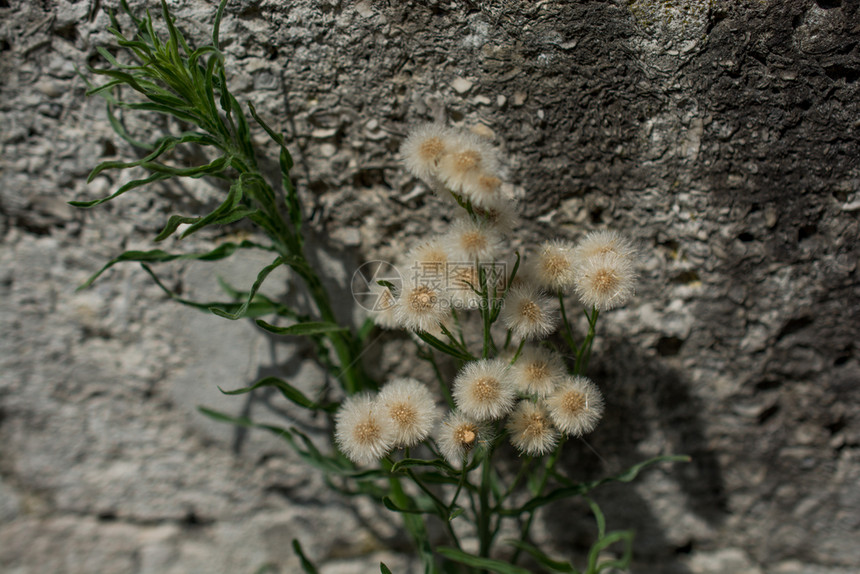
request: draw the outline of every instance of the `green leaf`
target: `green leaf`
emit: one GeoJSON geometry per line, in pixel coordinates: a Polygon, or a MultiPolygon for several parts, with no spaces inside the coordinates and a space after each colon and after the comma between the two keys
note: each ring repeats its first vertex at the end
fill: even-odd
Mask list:
{"type": "Polygon", "coordinates": [[[318,574],[318,570],[316,568],[305,555],[301,546],[297,539],[292,539],[292,546],[294,551],[300,559],[302,570],[307,574],[318,574]]]}
{"type": "Polygon", "coordinates": [[[275,334],[283,335],[302,336],[308,336],[327,333],[343,331],[347,330],[347,327],[341,326],[333,323],[323,322],[309,322],[299,323],[286,327],[278,327],[270,324],[262,320],[256,320],[257,325],[265,330],[275,334]]]}
{"type": "Polygon", "coordinates": [[[586,483],[577,484],[556,473],[554,476],[568,485],[554,490],[543,496],[535,497],[522,506],[515,509],[504,509],[499,512],[505,515],[518,515],[524,512],[530,512],[548,504],[571,497],[585,494],[597,487],[610,482],[629,482],[635,479],[642,470],[648,466],[660,462],[690,462],[690,457],[683,455],[671,455],[652,458],[637,464],[617,475],[586,483]]]}
{"type": "Polygon", "coordinates": [[[424,460],[426,459],[413,459],[403,459],[397,462],[392,466],[391,471],[393,473],[397,473],[416,466],[431,466],[453,475],[460,476],[460,471],[454,468],[442,459],[424,460]]]}
{"type": "Polygon", "coordinates": [[[72,201],[68,202],[72,207],[89,208],[110,201],[130,190],[161,180],[167,179],[170,176],[160,173],[156,173],[145,178],[134,180],[123,185],[114,193],[107,197],[90,201],[72,201]]]}
{"type": "Polygon", "coordinates": [[[629,531],[615,531],[600,539],[594,544],[590,550],[588,560],[588,568],[585,574],[596,574],[607,568],[618,568],[624,570],[628,569],[632,560],[632,548],[634,533],[629,531]],[[608,547],[617,542],[624,542],[624,550],[621,559],[609,560],[598,564],[600,553],[608,547]]]}
{"type": "Polygon", "coordinates": [[[440,547],[435,551],[439,554],[453,561],[477,568],[481,568],[497,574],[531,574],[528,570],[518,567],[506,562],[475,556],[454,548],[448,547],[440,547]]]}
{"type": "Polygon", "coordinates": [[[182,260],[216,261],[228,257],[240,249],[258,248],[258,245],[247,241],[243,241],[238,244],[230,242],[222,244],[211,251],[202,253],[172,254],[162,250],[138,251],[127,251],[106,263],[101,269],[94,274],[83,284],[77,290],[87,289],[101,274],[118,263],[131,261],[152,263],[182,260]]]}
{"type": "Polygon", "coordinates": [[[388,496],[382,498],[383,505],[389,510],[397,513],[410,514],[436,514],[436,509],[421,509],[416,507],[406,508],[397,506],[388,496]]]}
{"type": "Polygon", "coordinates": [[[391,570],[387,567],[384,563],[380,562],[380,570],[381,574],[392,574],[391,570]]]}
{"type": "Polygon", "coordinates": [[[245,417],[234,417],[230,415],[204,407],[198,405],[197,409],[200,413],[212,419],[217,421],[231,424],[245,428],[254,428],[266,430],[292,444],[295,444],[292,435],[288,430],[272,425],[257,423],[245,417]]]}
{"type": "Polygon", "coordinates": [[[218,387],[223,394],[230,395],[238,395],[248,393],[256,389],[264,387],[274,387],[281,391],[282,395],[288,400],[304,408],[311,410],[322,410],[331,411],[336,410],[337,404],[325,405],[321,405],[310,400],[300,391],[285,381],[276,377],[265,377],[251,386],[230,391],[226,391],[218,387]]]}
{"type": "Polygon", "coordinates": [[[443,353],[458,359],[465,361],[471,361],[475,360],[475,357],[443,342],[429,333],[423,331],[419,331],[415,334],[429,345],[443,353]]]}
{"type": "Polygon", "coordinates": [[[554,560],[550,558],[538,548],[521,540],[509,539],[504,542],[524,551],[531,555],[537,561],[548,570],[552,572],[563,572],[573,574],[579,574],[577,570],[570,564],[566,562],[554,560]]]}
{"type": "Polygon", "coordinates": [[[236,320],[243,317],[253,300],[255,295],[269,274],[275,269],[283,264],[282,258],[277,257],[274,262],[264,268],[259,272],[246,300],[235,313],[228,313],[216,307],[211,308],[211,312],[216,315],[232,320],[236,320]]]}
{"type": "Polygon", "coordinates": [[[601,510],[595,501],[590,497],[586,496],[584,497],[588,502],[590,507],[595,517],[598,529],[598,539],[604,538],[605,534],[605,518],[601,510]]]}

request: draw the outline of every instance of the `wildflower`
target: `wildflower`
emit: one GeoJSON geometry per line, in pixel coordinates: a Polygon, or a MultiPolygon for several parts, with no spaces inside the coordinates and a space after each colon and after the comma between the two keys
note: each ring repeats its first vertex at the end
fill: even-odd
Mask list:
{"type": "Polygon", "coordinates": [[[583,376],[572,376],[566,378],[559,386],[547,399],[547,403],[550,417],[558,429],[569,435],[580,436],[592,431],[596,426],[603,414],[604,404],[602,396],[599,390],[591,380],[583,376]]]}
{"type": "Polygon", "coordinates": [[[573,286],[575,281],[575,271],[574,248],[570,242],[565,240],[546,241],[542,246],[536,256],[530,263],[528,273],[541,286],[554,292],[567,289],[573,286]]]}
{"type": "Polygon", "coordinates": [[[471,201],[473,206],[483,207],[497,203],[501,198],[501,192],[502,180],[494,175],[475,170],[464,176],[460,185],[460,190],[463,196],[471,201]]]}
{"type": "Polygon", "coordinates": [[[439,286],[418,281],[413,278],[404,282],[397,305],[394,309],[395,317],[398,324],[407,329],[414,331],[428,331],[438,328],[438,324],[446,319],[449,311],[443,301],[443,295],[439,286]]]}
{"type": "Polygon", "coordinates": [[[513,200],[505,198],[500,198],[496,200],[485,202],[479,206],[474,206],[474,211],[488,223],[490,227],[502,235],[509,235],[517,225],[518,218],[515,209],[517,203],[513,200]]]}
{"type": "Polygon", "coordinates": [[[497,254],[501,243],[501,239],[497,232],[487,224],[477,222],[464,218],[453,222],[449,231],[444,237],[445,245],[449,252],[450,260],[459,262],[492,261],[497,254]]]}
{"type": "Polygon", "coordinates": [[[395,429],[395,446],[412,446],[422,441],[428,436],[432,429],[437,417],[435,401],[429,389],[423,383],[411,378],[401,378],[390,381],[382,388],[377,399],[381,414],[391,420],[395,429]]]}
{"type": "Polygon", "coordinates": [[[510,379],[509,367],[504,361],[496,359],[492,360],[483,359],[467,363],[454,380],[453,397],[456,404],[463,413],[477,420],[499,419],[510,411],[516,398],[516,391],[510,379]]]}
{"type": "Polygon", "coordinates": [[[531,340],[549,335],[556,329],[559,320],[558,311],[558,304],[554,299],[542,294],[534,286],[524,285],[511,288],[504,301],[504,306],[500,316],[505,325],[512,330],[514,335],[521,339],[531,340]]]}
{"type": "Polygon", "coordinates": [[[390,419],[380,416],[380,412],[376,402],[370,394],[361,394],[351,396],[345,400],[336,415],[335,438],[340,449],[349,459],[358,464],[366,465],[378,460],[387,454],[393,446],[395,438],[395,428],[390,419]]]}
{"type": "Polygon", "coordinates": [[[543,398],[550,394],[564,378],[567,372],[561,356],[547,349],[536,347],[526,346],[517,360],[511,367],[513,381],[519,393],[523,395],[530,395],[543,398]]]}
{"type": "Polygon", "coordinates": [[[636,250],[631,242],[620,234],[614,231],[606,230],[589,232],[577,245],[574,251],[574,259],[580,264],[591,257],[608,253],[614,253],[621,257],[627,258],[632,260],[635,256],[636,250]]]}
{"type": "Polygon", "coordinates": [[[538,456],[548,453],[558,442],[558,433],[553,426],[546,408],[543,404],[524,400],[519,403],[510,418],[507,427],[510,434],[511,442],[523,455],[538,456]]]}
{"type": "Polygon", "coordinates": [[[476,421],[459,411],[451,411],[442,422],[436,437],[436,441],[442,455],[453,465],[461,465],[469,454],[478,446],[486,444],[491,440],[489,428],[486,424],[476,421]]]}
{"type": "Polygon", "coordinates": [[[401,149],[407,169],[415,176],[425,181],[431,181],[436,178],[438,162],[449,150],[453,141],[453,131],[440,123],[429,123],[420,126],[413,130],[404,142],[401,149]]]}
{"type": "Polygon", "coordinates": [[[452,140],[452,144],[449,150],[438,159],[438,178],[455,193],[464,193],[464,187],[478,180],[483,176],[487,178],[483,185],[489,189],[494,187],[492,179],[499,170],[498,160],[494,149],[483,139],[473,134],[467,133],[458,133],[452,140]]]}
{"type": "Polygon", "coordinates": [[[582,303],[588,308],[593,307],[602,310],[610,309],[623,304],[634,294],[636,274],[631,259],[611,252],[590,256],[579,264],[576,282],[576,291],[582,303]]]}

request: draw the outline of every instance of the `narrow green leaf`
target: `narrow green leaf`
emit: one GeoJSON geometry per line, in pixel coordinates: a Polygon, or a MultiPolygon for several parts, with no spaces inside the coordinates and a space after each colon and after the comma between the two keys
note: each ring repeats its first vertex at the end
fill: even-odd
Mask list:
{"type": "Polygon", "coordinates": [[[270,324],[262,320],[256,320],[257,325],[265,330],[275,334],[283,335],[306,336],[343,331],[347,330],[347,327],[341,326],[333,323],[323,322],[311,322],[299,323],[286,327],[278,327],[270,324]]]}
{"type": "Polygon", "coordinates": [[[513,565],[506,562],[475,556],[454,548],[446,547],[440,547],[435,551],[439,554],[453,561],[477,568],[481,568],[497,574],[530,574],[528,570],[513,565]]]}
{"type": "Polygon", "coordinates": [[[197,409],[200,413],[212,419],[217,421],[231,424],[245,428],[254,428],[266,430],[294,445],[294,440],[291,434],[288,430],[272,425],[257,423],[245,417],[234,417],[218,411],[204,407],[198,405],[197,409]]]}
{"type": "Polygon", "coordinates": [[[472,361],[476,359],[470,354],[465,353],[454,347],[443,342],[429,333],[423,331],[419,331],[415,334],[429,345],[446,354],[455,358],[465,361],[472,361]]]}
{"type": "Polygon", "coordinates": [[[403,508],[398,506],[387,496],[382,498],[383,505],[389,510],[398,513],[419,515],[422,514],[436,514],[436,509],[421,509],[416,507],[408,508],[403,508]]]}
{"type": "Polygon", "coordinates": [[[211,309],[212,313],[224,318],[232,320],[236,320],[243,317],[250,304],[251,304],[257,292],[265,280],[272,271],[283,264],[282,258],[278,257],[274,262],[264,268],[259,272],[255,281],[251,289],[248,293],[248,297],[239,309],[234,313],[228,313],[214,307],[211,309]]]}
{"type": "Polygon", "coordinates": [[[596,502],[590,497],[584,496],[588,503],[595,517],[598,529],[598,538],[600,539],[604,538],[605,534],[605,519],[604,515],[599,507],[596,502]]]}
{"type": "Polygon", "coordinates": [[[521,540],[510,539],[505,541],[506,544],[511,545],[524,551],[531,555],[537,561],[548,570],[552,572],[562,572],[572,574],[579,574],[577,570],[570,564],[566,562],[554,560],[549,557],[538,548],[521,540]]]}
{"type": "Polygon", "coordinates": [[[68,202],[72,207],[89,208],[110,201],[130,190],[161,180],[167,179],[169,176],[165,174],[155,173],[146,178],[134,180],[123,185],[114,193],[107,197],[90,201],[72,201],[68,202]]]}
{"type": "Polygon", "coordinates": [[[321,405],[310,400],[300,391],[285,381],[276,377],[265,377],[251,386],[230,391],[226,391],[218,387],[223,394],[230,395],[236,395],[248,393],[258,388],[267,387],[274,387],[281,391],[282,395],[288,400],[304,408],[312,410],[323,410],[332,411],[337,408],[337,404],[329,405],[321,405]]]}
{"type": "Polygon", "coordinates": [[[305,555],[301,546],[297,539],[292,539],[292,546],[294,551],[300,559],[301,566],[303,570],[306,574],[318,574],[318,570],[316,568],[305,555]]]}
{"type": "Polygon", "coordinates": [[[397,473],[418,466],[431,466],[454,475],[460,476],[460,471],[451,467],[448,463],[441,459],[426,460],[422,459],[413,459],[412,458],[399,460],[392,466],[391,471],[393,473],[397,473]]]}
{"type": "Polygon", "coordinates": [[[637,464],[617,475],[586,483],[577,484],[556,473],[556,478],[563,481],[567,486],[553,490],[546,495],[533,498],[522,506],[515,509],[504,509],[499,512],[506,515],[518,515],[523,512],[530,512],[545,505],[570,497],[585,494],[597,487],[610,482],[629,482],[635,479],[642,470],[651,465],[660,462],[688,462],[690,457],[683,455],[671,455],[652,458],[637,464]]]}
{"type": "Polygon", "coordinates": [[[588,560],[588,568],[585,574],[597,574],[603,570],[609,568],[613,568],[628,569],[632,560],[632,549],[634,533],[629,531],[617,531],[609,533],[606,537],[600,539],[594,544],[590,550],[588,560]],[[609,560],[598,564],[600,553],[608,547],[617,542],[624,542],[624,550],[621,559],[609,560]]]}
{"type": "Polygon", "coordinates": [[[221,0],[218,7],[213,25],[212,44],[215,49],[219,49],[219,37],[220,25],[223,15],[224,10],[228,0],[221,0]]]}
{"type": "Polygon", "coordinates": [[[387,567],[384,563],[380,562],[380,570],[381,574],[392,574],[391,570],[387,567]]]}
{"type": "Polygon", "coordinates": [[[135,262],[148,263],[166,262],[178,260],[191,260],[214,261],[228,257],[238,250],[258,247],[255,243],[243,241],[238,244],[230,242],[222,244],[211,251],[200,253],[172,254],[162,250],[138,251],[127,251],[111,260],[79,287],[78,291],[87,288],[102,274],[107,270],[118,263],[131,261],[135,262]]]}

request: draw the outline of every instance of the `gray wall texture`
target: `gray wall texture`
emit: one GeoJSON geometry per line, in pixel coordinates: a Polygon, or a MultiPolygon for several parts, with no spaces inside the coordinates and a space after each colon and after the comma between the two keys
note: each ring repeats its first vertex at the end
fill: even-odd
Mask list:
{"type": "MultiPolygon", "coordinates": [[[[643,247],[642,278],[635,301],[602,317],[591,374],[607,394],[607,415],[588,443],[566,448],[567,471],[589,479],[661,453],[687,453],[694,462],[655,468],[632,485],[597,492],[612,528],[636,528],[636,573],[846,573],[860,569],[860,282],[858,276],[860,189],[860,17],[857,0],[406,1],[230,0],[221,31],[235,94],[288,134],[315,252],[341,292],[360,260],[389,259],[417,238],[444,228],[450,215],[436,197],[402,170],[397,150],[410,124],[437,119],[485,133],[502,150],[524,219],[515,241],[525,243],[606,228],[627,232],[643,247]]],[[[99,160],[134,158],[135,151],[113,135],[101,101],[84,98],[85,84],[74,70],[99,63],[96,47],[112,45],[104,11],[114,0],[0,0],[0,571],[11,573],[249,573],[269,562],[285,573],[299,569],[288,542],[297,537],[325,573],[371,572],[382,559],[396,572],[412,572],[407,543],[392,520],[368,503],[340,499],[275,438],[208,421],[195,410],[201,404],[258,419],[315,427],[269,394],[227,398],[218,392],[275,372],[308,390],[324,382],[301,342],[269,339],[248,322],[230,322],[172,304],[137,265],[118,266],[85,292],[74,287],[123,249],[147,249],[169,213],[199,213],[215,205],[221,189],[202,181],[148,188],[91,211],[74,210],[65,201],[105,196],[122,181],[110,172],[85,185],[87,173],[99,160]]],[[[180,264],[159,268],[172,288],[201,299],[216,297],[218,275],[244,286],[264,261],[245,257],[220,266],[180,264]]],[[[563,506],[541,514],[539,534],[557,554],[580,559],[593,534],[586,508],[563,506]]],[[[169,0],[188,36],[204,41],[214,14],[215,0],[169,0]]],[[[380,374],[410,370],[409,346],[401,336],[384,336],[367,357],[380,374]]],[[[136,135],[152,138],[171,128],[146,116],[125,116],[136,135]]],[[[211,232],[168,249],[206,249],[224,237],[211,232]]],[[[269,294],[289,297],[295,285],[286,273],[268,282],[269,294]]],[[[342,296],[344,318],[351,314],[351,297],[342,296]]]]}

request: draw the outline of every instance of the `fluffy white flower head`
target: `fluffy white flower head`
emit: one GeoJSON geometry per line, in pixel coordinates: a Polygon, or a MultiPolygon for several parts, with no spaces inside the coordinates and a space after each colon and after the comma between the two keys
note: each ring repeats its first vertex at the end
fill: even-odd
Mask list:
{"type": "Polygon", "coordinates": [[[636,250],[632,243],[625,237],[615,231],[607,230],[589,232],[577,245],[575,249],[575,260],[580,264],[585,260],[591,257],[608,253],[613,253],[621,257],[625,257],[631,260],[635,258],[636,250]]]}
{"type": "Polygon", "coordinates": [[[370,464],[378,460],[387,454],[393,446],[395,437],[395,429],[390,420],[382,416],[374,399],[370,394],[358,394],[345,399],[335,418],[335,437],[340,450],[351,460],[357,464],[364,465],[370,464]]]}
{"type": "Polygon", "coordinates": [[[512,330],[514,335],[520,339],[532,340],[545,337],[557,329],[559,318],[558,302],[542,293],[535,287],[524,285],[510,289],[504,301],[504,306],[500,316],[505,325],[512,330]]]}
{"type": "Polygon", "coordinates": [[[443,420],[436,435],[436,441],[441,453],[449,463],[455,466],[460,466],[469,453],[473,452],[475,448],[488,443],[492,439],[489,435],[489,427],[485,424],[471,418],[459,411],[451,411],[443,420]]]}
{"type": "Polygon", "coordinates": [[[477,259],[486,262],[492,261],[497,255],[501,245],[501,237],[489,224],[476,222],[466,218],[461,218],[452,223],[451,227],[444,237],[445,245],[449,253],[449,260],[457,262],[473,262],[477,259]]]}
{"type": "Polygon", "coordinates": [[[543,398],[550,394],[564,378],[567,373],[561,356],[547,349],[538,347],[526,346],[517,360],[512,366],[513,379],[519,394],[543,398]]]}
{"type": "MultiPolygon", "coordinates": [[[[459,132],[452,138],[450,147],[438,162],[438,177],[452,190],[458,193],[464,193],[464,187],[473,182],[482,175],[488,178],[494,178],[499,170],[498,158],[493,148],[482,138],[471,133],[465,133],[459,132]]],[[[491,184],[489,180],[485,184],[491,184]]]]}
{"type": "Polygon", "coordinates": [[[430,433],[437,418],[436,404],[432,394],[426,385],[412,378],[399,378],[391,381],[382,388],[377,398],[377,402],[382,416],[391,420],[395,430],[395,446],[410,447],[424,440],[430,433]]]}
{"type": "Polygon", "coordinates": [[[568,240],[554,240],[543,243],[535,257],[531,260],[527,274],[541,286],[553,292],[566,290],[572,287],[575,281],[575,270],[574,247],[568,240]]]}
{"type": "Polygon", "coordinates": [[[597,425],[604,411],[604,403],[602,395],[596,385],[589,378],[582,376],[572,376],[566,378],[546,400],[550,417],[558,429],[569,435],[578,436],[591,432],[597,425]]]}
{"type": "Polygon", "coordinates": [[[510,377],[509,367],[506,362],[496,359],[482,359],[467,363],[456,377],[453,387],[453,398],[457,406],[464,414],[477,420],[493,420],[501,418],[510,411],[514,404],[516,397],[516,391],[510,377]]]}
{"type": "Polygon", "coordinates": [[[520,401],[510,418],[507,427],[510,434],[511,442],[523,455],[538,456],[545,454],[554,448],[558,440],[558,433],[553,426],[547,410],[543,404],[525,400],[520,401]]]}
{"type": "Polygon", "coordinates": [[[630,258],[610,252],[589,257],[582,261],[578,267],[576,282],[576,292],[582,303],[588,308],[594,307],[600,310],[607,310],[624,304],[635,292],[636,273],[630,258]]]}
{"type": "Polygon", "coordinates": [[[440,287],[432,284],[414,280],[414,277],[404,282],[397,304],[394,310],[397,323],[407,329],[414,331],[430,331],[438,328],[438,323],[446,321],[450,311],[444,301],[440,287]]]}
{"type": "Polygon", "coordinates": [[[406,167],[414,176],[428,182],[436,178],[439,160],[450,151],[455,139],[454,132],[449,128],[439,123],[428,123],[416,127],[409,135],[401,147],[401,151],[406,167]]]}

